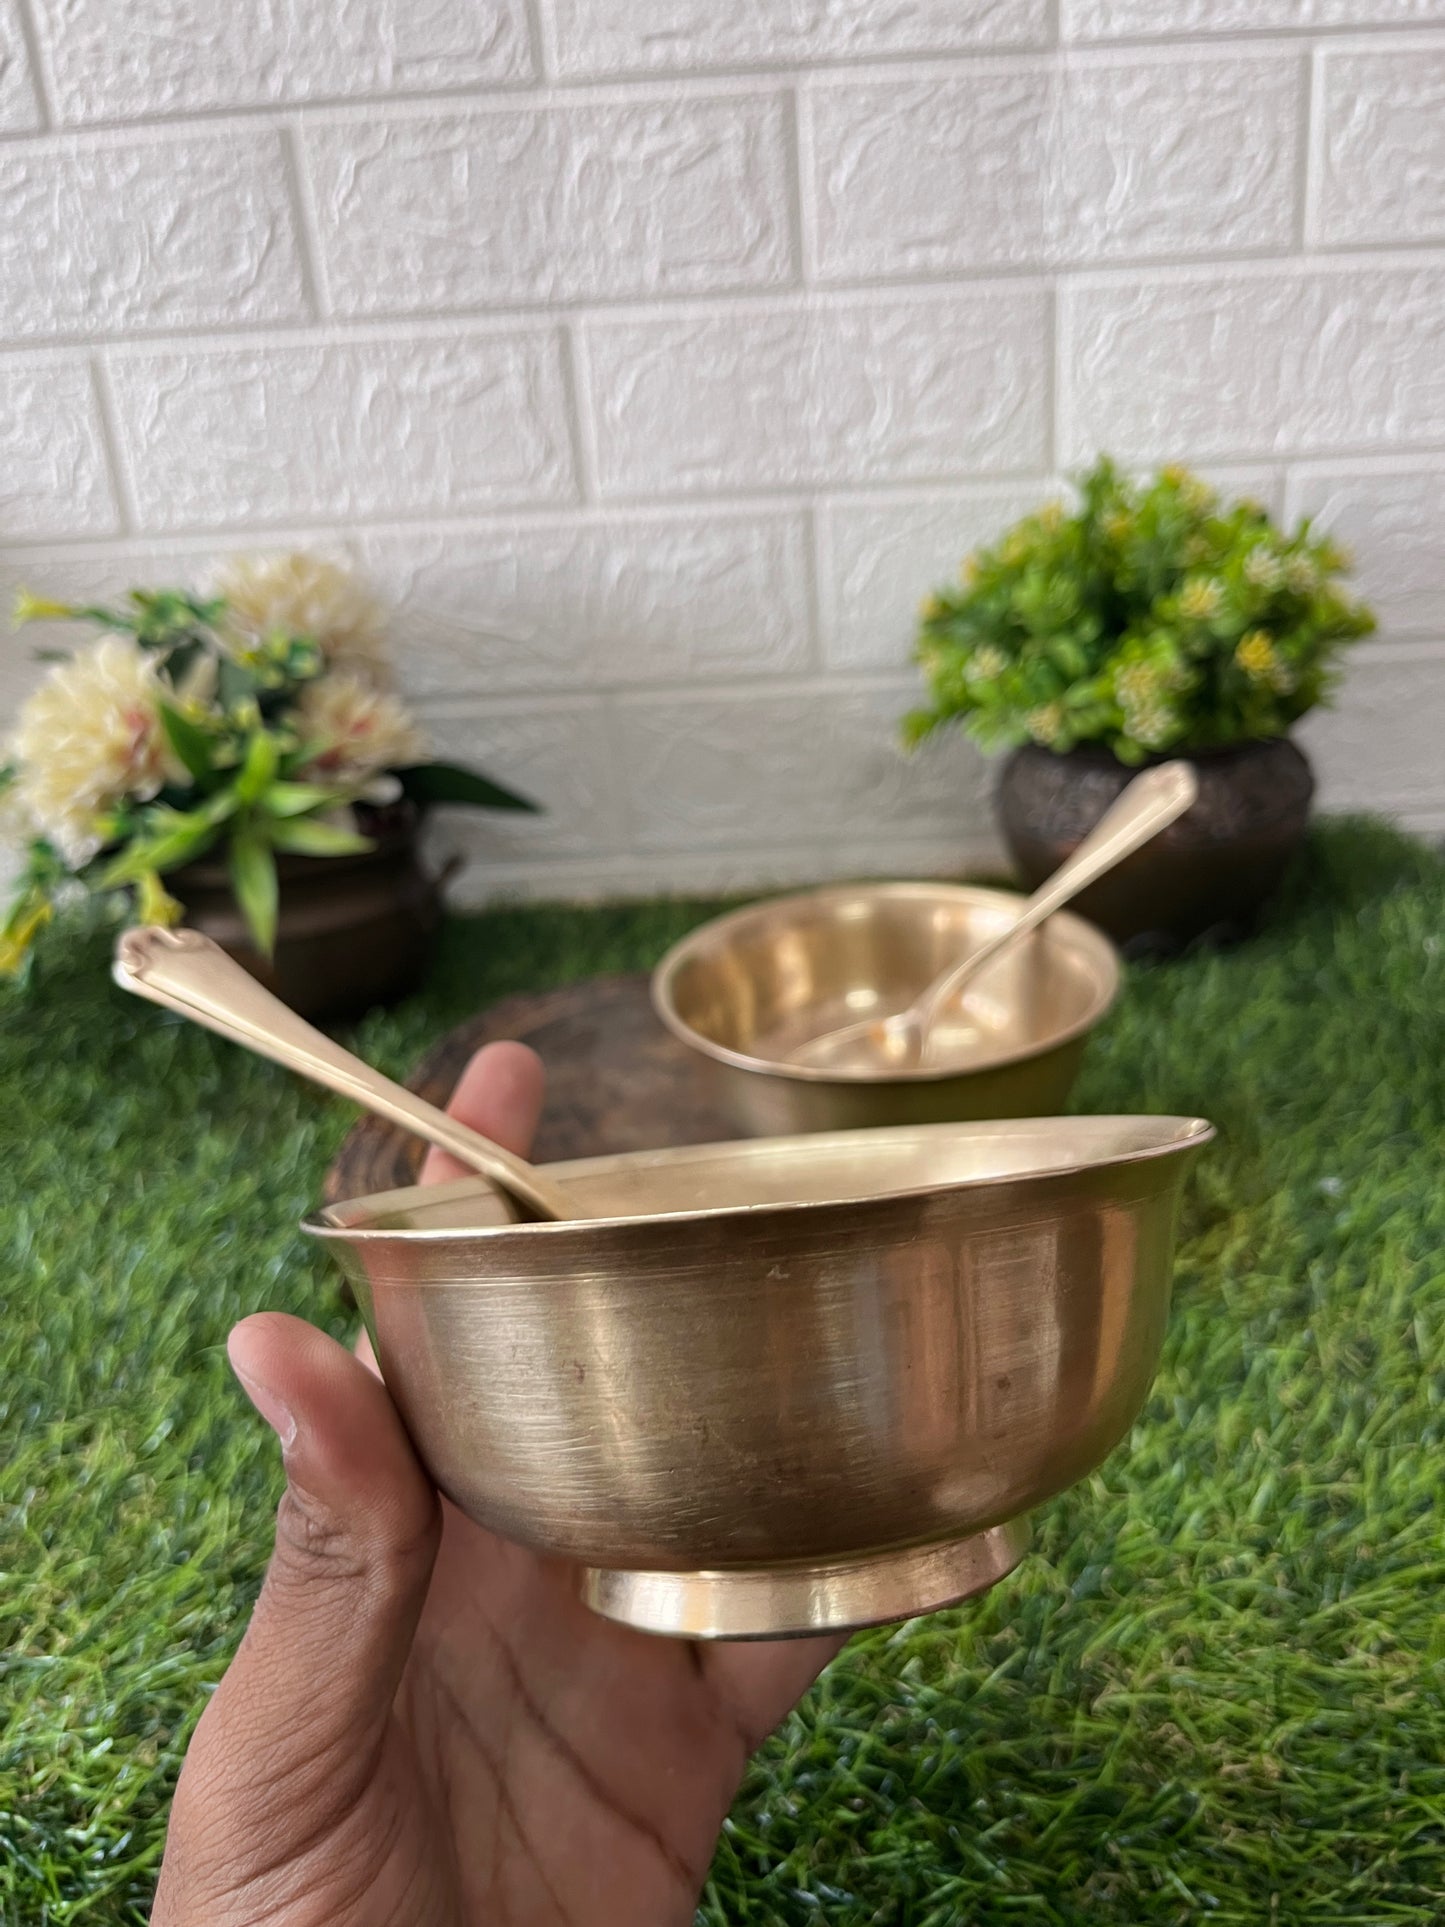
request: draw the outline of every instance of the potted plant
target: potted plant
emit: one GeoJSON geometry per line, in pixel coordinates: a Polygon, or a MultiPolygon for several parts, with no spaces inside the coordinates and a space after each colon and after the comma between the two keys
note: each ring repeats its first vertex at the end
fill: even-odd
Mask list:
{"type": "Polygon", "coordinates": [[[22,972],[57,905],[71,896],[117,897],[139,922],[189,922],[210,934],[294,1007],[313,1017],[349,1014],[408,992],[425,970],[440,917],[440,889],[417,855],[420,819],[436,801],[524,811],[536,806],[472,770],[426,760],[417,724],[389,685],[379,608],[347,572],[317,556],[295,554],[233,563],[220,573],[211,593],[136,589],[118,606],[72,606],[21,595],[16,620],[74,619],[104,632],[89,648],[58,660],[21,710],[0,770],[8,812],[27,844],[18,892],[0,935],[0,971],[22,972]]]}
{"type": "Polygon", "coordinates": [[[1330,697],[1339,651],[1374,628],[1372,615],[1337,586],[1345,555],[1304,523],[1287,535],[1253,501],[1224,502],[1200,479],[1177,465],[1136,483],[1103,458],[1081,482],[1076,513],[1049,504],[966,561],[960,586],[939,590],[923,606],[917,650],[931,700],[904,723],[911,741],[956,718],[985,749],[1011,748],[997,793],[1003,834],[1030,887],[1048,875],[1086,835],[1140,764],[1186,756],[1198,771],[1200,799],[1175,826],[1080,898],[1080,909],[1119,939],[1172,947],[1208,931],[1242,932],[1304,835],[1314,785],[1309,763],[1287,733],[1298,718],[1330,697]]]}

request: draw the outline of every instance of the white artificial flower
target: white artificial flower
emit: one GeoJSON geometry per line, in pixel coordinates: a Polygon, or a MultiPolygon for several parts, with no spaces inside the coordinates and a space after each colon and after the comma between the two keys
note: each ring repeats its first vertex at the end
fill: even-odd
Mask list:
{"type": "Polygon", "coordinates": [[[51,840],[70,864],[79,867],[101,847],[96,818],[126,797],[146,800],[154,796],[168,778],[184,781],[184,773],[165,738],[158,706],[164,690],[152,659],[131,640],[113,635],[55,667],[22,707],[6,756],[17,768],[13,796],[35,829],[51,840]]]}
{"type": "Polygon", "coordinates": [[[379,686],[389,686],[390,676],[385,657],[384,618],[379,602],[352,573],[326,558],[303,551],[269,556],[243,556],[230,559],[216,570],[212,587],[228,603],[225,624],[246,646],[258,644],[277,631],[307,637],[316,643],[328,663],[353,669],[379,686]]]}
{"type": "Polygon", "coordinates": [[[308,773],[321,780],[360,789],[380,773],[416,762],[425,749],[421,732],[400,700],[343,668],[303,685],[294,714],[294,725],[304,740],[323,746],[308,766],[308,773]]]}

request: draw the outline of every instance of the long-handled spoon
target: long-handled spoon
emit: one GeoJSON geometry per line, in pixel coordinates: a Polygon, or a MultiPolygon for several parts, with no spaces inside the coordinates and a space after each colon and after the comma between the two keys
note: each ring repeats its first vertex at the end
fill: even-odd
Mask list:
{"type": "Polygon", "coordinates": [[[483,1175],[517,1202],[527,1217],[567,1219],[585,1215],[562,1189],[529,1163],[390,1080],[310,1025],[252,978],[216,944],[195,930],[143,927],[124,932],[118,942],[112,975],[121,987],[174,1011],[338,1094],[435,1144],[483,1175]]]}
{"type": "Polygon", "coordinates": [[[791,1051],[785,1062],[847,1074],[866,1069],[917,1069],[926,1063],[931,1029],[942,1009],[984,970],[1071,899],[1167,827],[1190,807],[1197,795],[1197,781],[1189,763],[1176,760],[1145,772],[1129,784],[1080,846],[1028,900],[1015,922],[935,979],[907,1008],[894,1014],[862,1020],[815,1037],[791,1051]]]}

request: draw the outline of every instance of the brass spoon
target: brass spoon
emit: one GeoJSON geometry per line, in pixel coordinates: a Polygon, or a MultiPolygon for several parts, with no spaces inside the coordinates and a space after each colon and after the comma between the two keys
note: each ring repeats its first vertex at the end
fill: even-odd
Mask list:
{"type": "Polygon", "coordinates": [[[918,1069],[927,1062],[930,1033],[941,1010],[970,982],[1067,902],[1154,837],[1186,811],[1197,797],[1197,780],[1189,763],[1175,760],[1145,772],[1131,782],[1071,856],[1028,900],[1014,923],[939,976],[904,1010],[881,1018],[873,1017],[828,1031],[791,1050],[784,1062],[846,1074],[879,1068],[918,1069]]]}
{"type": "Polygon", "coordinates": [[[333,1091],[438,1146],[483,1175],[518,1204],[525,1216],[554,1220],[584,1217],[567,1194],[534,1166],[390,1080],[307,1023],[262,986],[210,939],[193,930],[144,927],[126,931],[118,941],[112,975],[121,987],[165,1007],[333,1091]]]}

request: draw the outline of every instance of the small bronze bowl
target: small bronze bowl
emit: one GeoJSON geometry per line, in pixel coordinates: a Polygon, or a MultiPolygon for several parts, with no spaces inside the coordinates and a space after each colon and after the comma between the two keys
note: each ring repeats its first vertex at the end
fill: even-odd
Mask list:
{"type": "Polygon", "coordinates": [[[1015,918],[1022,899],[1007,891],[931,881],[826,888],[772,899],[708,922],[671,948],[653,974],[653,1001],[662,1023],[713,1065],[719,1099],[742,1129],[764,1135],[896,1124],[1047,1115],[1061,1110],[1078,1073],[1088,1032],[1103,1018],[1118,991],[1121,964],[1112,943],[1093,926],[1063,910],[984,975],[941,1020],[945,1030],[972,1032],[966,1068],[849,1075],[781,1061],[791,1049],[824,1031],[905,1007],[929,982],[1015,918]]]}
{"type": "Polygon", "coordinates": [[[1083,1477],[1120,1441],[1140,1411],[1156,1368],[1168,1310],[1177,1201],[1185,1168],[1213,1131],[1199,1118],[1089,1117],[915,1127],[632,1153],[546,1167],[583,1210],[634,1198],[636,1216],[513,1224],[501,1196],[480,1180],[402,1190],[324,1208],[306,1226],[331,1244],[354,1286],[390,1390],[430,1474],[467,1515],[509,1538],[577,1565],[580,1595],[600,1613],[648,1631],[693,1637],[776,1636],[906,1617],[984,1590],[1021,1559],[1029,1509],[1083,1477]]]}

